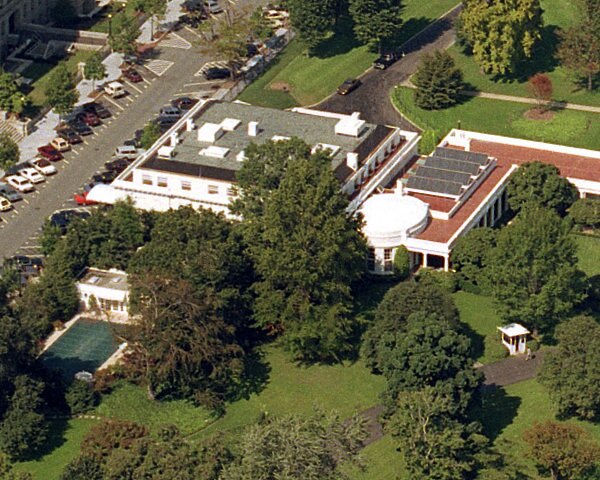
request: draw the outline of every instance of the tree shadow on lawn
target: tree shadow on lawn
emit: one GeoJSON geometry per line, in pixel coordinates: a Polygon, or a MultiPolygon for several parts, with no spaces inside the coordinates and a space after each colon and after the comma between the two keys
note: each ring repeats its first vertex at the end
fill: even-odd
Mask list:
{"type": "Polygon", "coordinates": [[[45,456],[51,454],[56,449],[62,446],[66,441],[65,433],[69,428],[68,420],[65,416],[64,418],[58,418],[52,419],[49,423],[48,434],[46,440],[38,449],[30,450],[26,456],[20,459],[20,461],[31,461],[38,460],[45,456]]]}
{"type": "Polygon", "coordinates": [[[483,432],[492,442],[503,432],[505,428],[512,424],[522,400],[518,397],[508,396],[504,388],[493,385],[485,385],[480,388],[481,401],[479,405],[473,409],[472,418],[480,422],[483,428],[483,432]]]}
{"type": "Polygon", "coordinates": [[[420,50],[425,46],[436,41],[443,33],[451,27],[452,22],[447,19],[440,19],[433,28],[424,32],[422,31],[434,21],[430,18],[423,17],[411,18],[401,26],[396,35],[389,41],[398,48],[404,43],[401,50],[405,54],[420,50]]]}
{"type": "Polygon", "coordinates": [[[476,360],[484,355],[485,347],[485,342],[484,344],[485,337],[474,330],[469,324],[464,322],[460,322],[460,330],[464,335],[468,337],[471,342],[471,359],[476,360]]]}
{"type": "Polygon", "coordinates": [[[242,399],[249,399],[252,394],[258,394],[268,385],[270,377],[271,367],[264,357],[264,353],[256,350],[246,355],[244,369],[244,374],[239,386],[228,401],[234,401],[242,399]]]}
{"type": "Polygon", "coordinates": [[[354,23],[350,17],[345,16],[340,19],[334,28],[333,34],[315,47],[311,53],[312,56],[322,59],[328,58],[344,54],[361,45],[361,44],[355,36],[353,29],[354,23]]]}

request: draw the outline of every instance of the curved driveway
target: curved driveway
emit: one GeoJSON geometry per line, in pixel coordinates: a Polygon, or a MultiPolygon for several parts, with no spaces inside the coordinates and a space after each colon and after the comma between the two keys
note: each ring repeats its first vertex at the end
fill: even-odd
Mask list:
{"type": "Polygon", "coordinates": [[[399,49],[405,52],[405,56],[384,71],[369,69],[361,78],[361,86],[346,96],[334,94],[314,107],[321,110],[349,114],[353,112],[360,112],[362,118],[371,123],[385,125],[395,125],[407,130],[418,131],[416,127],[399,115],[392,105],[389,96],[390,90],[397,85],[407,80],[417,69],[419,62],[419,57],[424,53],[448,48],[454,42],[455,36],[453,28],[453,22],[460,12],[462,5],[458,5],[454,9],[402,45],[399,49]]]}

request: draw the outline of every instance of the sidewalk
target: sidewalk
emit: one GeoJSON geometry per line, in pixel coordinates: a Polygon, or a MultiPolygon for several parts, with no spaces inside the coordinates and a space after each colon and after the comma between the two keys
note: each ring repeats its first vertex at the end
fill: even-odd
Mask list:
{"type": "MultiPolygon", "coordinates": [[[[532,98],[497,94],[485,92],[471,91],[462,91],[461,94],[472,97],[476,97],[515,102],[529,104],[538,104],[537,100],[532,98]]],[[[596,113],[600,113],[600,107],[597,107],[571,103],[567,102],[552,101],[549,105],[553,108],[575,110],[596,113]]]]}
{"type": "MultiPolygon", "coordinates": [[[[183,14],[182,11],[182,6],[185,2],[185,0],[171,0],[167,5],[167,10],[165,16],[158,20],[154,19],[154,34],[156,38],[158,30],[164,31],[168,30],[174,26],[183,14]]],[[[152,26],[152,18],[149,18],[141,27],[141,33],[138,39],[138,43],[149,43],[153,41],[151,38],[152,26]]]]}

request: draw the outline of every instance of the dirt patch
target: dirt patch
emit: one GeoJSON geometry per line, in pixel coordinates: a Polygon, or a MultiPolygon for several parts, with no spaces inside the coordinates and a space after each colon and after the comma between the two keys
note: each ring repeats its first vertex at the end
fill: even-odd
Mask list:
{"type": "Polygon", "coordinates": [[[279,81],[280,82],[275,82],[271,84],[269,88],[272,90],[279,91],[287,92],[291,91],[291,87],[288,83],[279,81]]]}
{"type": "Polygon", "coordinates": [[[528,110],[524,113],[524,117],[530,120],[550,120],[554,117],[555,113],[554,111],[537,108],[532,109],[528,110]]]}

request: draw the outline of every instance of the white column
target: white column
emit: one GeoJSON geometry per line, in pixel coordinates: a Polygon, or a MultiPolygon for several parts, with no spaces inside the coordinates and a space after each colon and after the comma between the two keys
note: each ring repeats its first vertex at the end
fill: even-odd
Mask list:
{"type": "Polygon", "coordinates": [[[445,255],[444,258],[444,271],[447,272],[449,271],[449,255],[445,255]]]}
{"type": "Polygon", "coordinates": [[[427,253],[423,253],[423,267],[428,267],[428,255],[427,253]]]}

